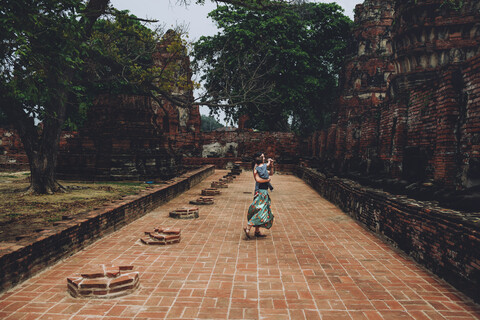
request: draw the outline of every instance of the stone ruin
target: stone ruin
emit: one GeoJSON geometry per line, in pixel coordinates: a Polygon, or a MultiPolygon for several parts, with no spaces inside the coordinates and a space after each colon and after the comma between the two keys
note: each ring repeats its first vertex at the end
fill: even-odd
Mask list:
{"type": "Polygon", "coordinates": [[[444,205],[454,205],[464,209],[474,209],[480,198],[474,195],[480,187],[480,64],[480,2],[476,0],[455,1],[433,0],[367,0],[362,4],[356,6],[355,20],[356,26],[341,81],[342,92],[338,102],[336,119],[329,129],[317,132],[309,138],[308,147],[312,165],[321,168],[324,172],[355,179],[365,184],[426,199],[442,200],[444,205]]]}
{"type": "Polygon", "coordinates": [[[132,271],[134,267],[132,266],[115,266],[99,265],[80,274],[73,275],[67,278],[67,288],[70,295],[76,298],[100,298],[104,299],[109,298],[113,298],[129,294],[136,290],[139,285],[139,273],[132,271]]]}
{"type": "Polygon", "coordinates": [[[181,238],[181,230],[177,228],[167,228],[159,227],[151,231],[146,231],[144,237],[140,238],[140,240],[143,244],[150,245],[164,245],[176,243],[180,242],[181,238]]]}
{"type": "MultiPolygon", "coordinates": [[[[366,185],[383,188],[388,191],[413,195],[421,199],[441,199],[445,204],[471,208],[479,199],[475,196],[480,188],[480,113],[479,109],[480,65],[480,2],[473,0],[458,1],[432,0],[367,0],[356,7],[355,26],[341,80],[341,92],[331,126],[312,135],[305,143],[290,133],[256,133],[244,128],[236,132],[221,132],[201,133],[198,108],[185,109],[165,102],[161,106],[144,97],[126,96],[100,96],[91,109],[87,126],[62,143],[62,149],[58,162],[59,178],[106,179],[140,179],[154,177],[170,177],[180,170],[180,165],[192,165],[215,164],[219,169],[235,163],[259,149],[276,158],[280,168],[283,163],[293,166],[298,162],[298,155],[310,156],[309,165],[319,168],[326,173],[352,178],[366,185]],[[211,151],[212,145],[219,145],[219,151],[211,151]]],[[[15,145],[3,138],[4,162],[15,161],[15,145]]],[[[156,58],[159,64],[167,56],[159,50],[156,58]]],[[[177,94],[191,95],[190,91],[177,94]]]]}
{"type": "Polygon", "coordinates": [[[219,195],[221,194],[220,190],[219,190],[215,188],[206,188],[201,191],[201,195],[204,196],[214,196],[219,195]]]}
{"type": "Polygon", "coordinates": [[[169,215],[171,218],[180,219],[195,219],[199,217],[199,208],[197,207],[186,207],[182,208],[178,208],[170,212],[169,215]]]}
{"type": "Polygon", "coordinates": [[[211,197],[202,196],[198,198],[189,202],[190,204],[199,205],[210,205],[214,204],[214,199],[215,198],[211,197]]]}
{"type": "MultiPolygon", "coordinates": [[[[200,115],[198,106],[186,107],[175,105],[163,99],[158,103],[150,97],[130,95],[117,95],[105,94],[96,98],[92,107],[88,111],[87,120],[79,132],[63,144],[59,154],[57,169],[58,177],[62,179],[103,180],[140,180],[158,178],[167,179],[178,175],[181,168],[181,153],[172,146],[172,137],[179,132],[190,133],[193,137],[200,132],[200,115]]],[[[174,32],[170,30],[165,35],[153,57],[155,65],[165,65],[172,55],[166,51],[174,32]]],[[[174,57],[181,68],[181,73],[186,76],[187,82],[191,82],[191,73],[189,57],[185,54],[178,57],[174,57]]],[[[186,101],[193,101],[193,91],[175,89],[172,94],[186,101]]],[[[190,144],[186,143],[182,144],[183,148],[195,149],[195,139],[191,139],[190,144]]]]}

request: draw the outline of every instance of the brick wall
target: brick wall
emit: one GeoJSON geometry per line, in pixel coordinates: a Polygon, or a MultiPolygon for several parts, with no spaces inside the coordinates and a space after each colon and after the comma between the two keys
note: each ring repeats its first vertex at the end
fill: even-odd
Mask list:
{"type": "MultiPolygon", "coordinates": [[[[6,127],[2,128],[0,126],[0,170],[29,170],[29,162],[22,143],[20,137],[15,129],[10,128],[6,127]]],[[[60,146],[64,146],[69,138],[74,137],[77,133],[73,132],[64,131],[60,138],[60,146]]]]}
{"type": "Polygon", "coordinates": [[[28,168],[28,159],[26,155],[20,138],[14,129],[4,128],[0,128],[0,169],[9,170],[15,170],[24,169],[28,168]]]}
{"type": "Polygon", "coordinates": [[[363,4],[357,6],[355,19],[357,24],[350,47],[350,55],[347,59],[341,79],[342,91],[337,107],[335,123],[329,128],[310,137],[306,153],[315,158],[313,165],[325,168],[337,174],[373,176],[399,180],[406,186],[412,183],[433,183],[439,188],[445,188],[466,190],[480,185],[479,89],[480,33],[477,28],[480,17],[480,2],[472,0],[464,1],[459,9],[451,8],[441,0],[395,1],[366,0],[363,4]]]}
{"type": "Polygon", "coordinates": [[[105,235],[117,230],[192,187],[214,172],[214,166],[207,166],[178,177],[174,183],[146,190],[138,195],[125,197],[124,199],[98,209],[78,215],[72,220],[59,221],[50,229],[45,230],[38,234],[33,234],[14,243],[0,243],[0,264],[2,268],[0,275],[0,292],[9,288],[30,277],[58,261],[80,250],[105,235]]]}
{"type": "Polygon", "coordinates": [[[337,178],[328,178],[324,175],[312,169],[297,166],[294,173],[309,184],[319,193],[370,230],[388,239],[395,246],[404,251],[417,261],[467,294],[478,302],[480,301],[480,222],[474,217],[451,210],[430,206],[424,203],[393,195],[376,189],[366,188],[350,180],[337,178]]]}
{"type": "Polygon", "coordinates": [[[230,143],[235,143],[232,147],[234,155],[239,158],[244,157],[250,158],[255,152],[264,152],[267,157],[275,158],[279,162],[288,162],[295,161],[298,156],[299,139],[295,134],[286,132],[264,132],[242,131],[236,131],[232,132],[206,132],[201,134],[201,147],[217,143],[224,146],[230,143]]]}

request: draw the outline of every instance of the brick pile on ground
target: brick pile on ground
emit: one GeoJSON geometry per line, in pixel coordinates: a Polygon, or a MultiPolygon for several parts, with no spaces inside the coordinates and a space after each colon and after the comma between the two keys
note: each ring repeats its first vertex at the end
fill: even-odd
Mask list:
{"type": "Polygon", "coordinates": [[[228,188],[228,186],[226,182],[220,181],[214,181],[211,183],[211,187],[214,188],[228,188]]]}
{"type": "Polygon", "coordinates": [[[198,218],[199,216],[199,211],[198,207],[186,207],[184,208],[178,208],[174,210],[169,213],[170,217],[177,219],[191,219],[198,218]]]}
{"type": "Polygon", "coordinates": [[[189,202],[190,204],[199,205],[210,205],[214,204],[214,198],[212,197],[206,197],[202,196],[198,198],[189,202]]]}
{"type": "Polygon", "coordinates": [[[167,228],[159,227],[155,228],[153,232],[149,231],[145,232],[145,236],[140,239],[142,243],[149,245],[163,245],[176,243],[180,242],[181,236],[181,230],[178,228],[167,228]]]}
{"type": "Polygon", "coordinates": [[[135,267],[131,266],[117,266],[99,265],[79,274],[76,274],[67,278],[67,289],[71,296],[79,298],[113,298],[132,293],[139,285],[139,272],[129,272],[135,267]]]}
{"type": "Polygon", "coordinates": [[[202,190],[201,193],[202,196],[212,196],[219,195],[221,194],[220,190],[219,190],[215,188],[207,188],[202,190]]]}

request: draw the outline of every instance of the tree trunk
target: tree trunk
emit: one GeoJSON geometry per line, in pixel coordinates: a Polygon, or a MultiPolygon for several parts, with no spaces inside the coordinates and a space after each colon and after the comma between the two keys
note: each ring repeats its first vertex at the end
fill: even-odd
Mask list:
{"type": "Polygon", "coordinates": [[[33,158],[30,161],[31,179],[31,183],[30,187],[26,193],[43,194],[52,194],[61,190],[63,190],[63,188],[57,181],[55,177],[55,172],[57,152],[55,154],[51,153],[43,153],[35,154],[33,158]]]}

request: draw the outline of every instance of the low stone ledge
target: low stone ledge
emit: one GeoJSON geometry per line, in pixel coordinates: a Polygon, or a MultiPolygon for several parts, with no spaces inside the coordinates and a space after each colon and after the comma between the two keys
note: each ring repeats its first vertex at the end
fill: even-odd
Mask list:
{"type": "Polygon", "coordinates": [[[0,242],[0,293],[29,278],[45,268],[66,257],[84,248],[104,236],[119,229],[194,186],[215,172],[215,167],[210,165],[189,172],[179,177],[166,185],[152,187],[135,196],[129,196],[82,214],[77,215],[73,218],[65,221],[33,235],[25,237],[14,243],[0,242]]]}
{"type": "Polygon", "coordinates": [[[132,293],[139,285],[139,272],[126,272],[133,270],[134,266],[115,266],[99,265],[91,270],[87,270],[79,274],[73,275],[67,278],[67,290],[72,297],[79,298],[98,298],[105,299],[118,297],[132,293]]]}
{"type": "Polygon", "coordinates": [[[199,217],[199,209],[196,207],[189,207],[187,208],[179,208],[169,213],[169,216],[176,219],[194,219],[199,217]]]}
{"type": "Polygon", "coordinates": [[[480,212],[472,214],[438,207],[431,203],[413,200],[403,196],[397,196],[383,191],[362,186],[350,180],[337,178],[328,178],[324,175],[312,169],[298,166],[295,171],[296,175],[313,187],[316,191],[369,229],[386,238],[417,261],[480,303],[480,212]]]}
{"type": "Polygon", "coordinates": [[[180,242],[181,236],[181,230],[177,228],[168,228],[158,227],[160,228],[155,228],[153,232],[145,232],[145,236],[140,239],[143,244],[150,245],[164,245],[176,243],[180,242]]]}

